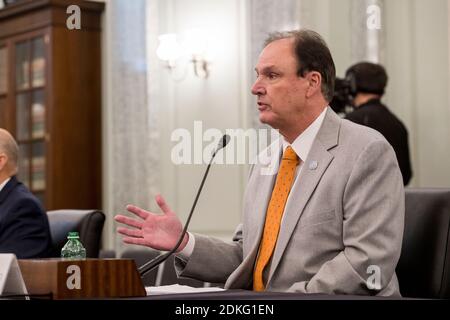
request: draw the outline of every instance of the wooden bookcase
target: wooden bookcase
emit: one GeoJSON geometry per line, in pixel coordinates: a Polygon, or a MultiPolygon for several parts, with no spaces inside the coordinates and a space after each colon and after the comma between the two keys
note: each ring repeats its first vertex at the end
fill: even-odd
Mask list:
{"type": "Polygon", "coordinates": [[[20,0],[0,10],[0,127],[5,128],[13,134],[19,145],[19,170],[18,177],[40,199],[47,210],[62,209],[101,209],[101,40],[100,19],[104,7],[103,3],[75,0],[20,0]],[[66,11],[69,5],[78,5],[81,10],[81,29],[68,30],[65,22],[69,16],[66,11]]]}

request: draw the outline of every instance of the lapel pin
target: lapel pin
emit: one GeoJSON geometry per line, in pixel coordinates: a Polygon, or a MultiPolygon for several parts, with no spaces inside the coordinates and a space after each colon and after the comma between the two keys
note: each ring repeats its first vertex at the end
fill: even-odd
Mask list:
{"type": "Polygon", "coordinates": [[[318,166],[318,162],[314,160],[310,162],[309,165],[309,169],[311,170],[315,170],[318,166]]]}

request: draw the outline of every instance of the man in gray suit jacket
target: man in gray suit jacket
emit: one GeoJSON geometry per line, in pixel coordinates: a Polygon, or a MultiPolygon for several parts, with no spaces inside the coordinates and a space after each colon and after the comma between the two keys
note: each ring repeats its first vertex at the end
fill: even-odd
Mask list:
{"type": "MultiPolygon", "coordinates": [[[[268,161],[252,166],[244,199],[243,220],[236,231],[233,241],[227,242],[196,234],[186,235],[175,260],[178,275],[216,283],[225,282],[225,288],[255,289],[255,265],[261,254],[263,233],[274,227],[268,225],[268,207],[274,195],[281,155],[290,147],[299,160],[282,214],[280,223],[276,226],[276,243],[262,274],[263,289],[270,291],[285,291],[314,293],[400,296],[395,269],[400,253],[404,222],[404,192],[402,178],[393,149],[381,134],[371,129],[341,119],[327,106],[333,95],[335,68],[329,49],[317,33],[307,30],[273,34],[267,41],[255,69],[257,76],[251,92],[257,96],[260,121],[280,131],[281,138],[264,152],[268,161]]],[[[118,215],[115,220],[133,228],[118,228],[118,232],[125,235],[124,242],[148,246],[166,251],[174,246],[182,230],[180,221],[159,195],[155,199],[165,215],[159,216],[134,206],[128,206],[127,210],[141,218],[136,219],[118,215]]]]}

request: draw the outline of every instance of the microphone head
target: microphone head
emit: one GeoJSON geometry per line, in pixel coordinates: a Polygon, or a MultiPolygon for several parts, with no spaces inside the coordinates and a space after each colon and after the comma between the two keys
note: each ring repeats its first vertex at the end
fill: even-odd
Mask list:
{"type": "Polygon", "coordinates": [[[226,134],[221,138],[221,139],[218,145],[218,149],[216,150],[219,150],[225,147],[229,142],[231,138],[230,135],[226,134]]]}
{"type": "MultiPolygon", "coordinates": [[[[223,135],[218,144],[216,148],[213,152],[212,154],[212,158],[214,158],[219,150],[220,150],[226,146],[229,142],[231,138],[228,134],[224,134],[226,135],[223,135]]],[[[211,160],[212,162],[212,159],[211,160]]]]}

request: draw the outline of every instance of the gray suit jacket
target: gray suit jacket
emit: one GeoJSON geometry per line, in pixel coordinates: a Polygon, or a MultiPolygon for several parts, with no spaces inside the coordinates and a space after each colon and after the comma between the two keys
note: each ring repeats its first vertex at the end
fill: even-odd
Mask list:
{"type": "MultiPolygon", "coordinates": [[[[400,254],[404,223],[404,192],[402,178],[394,151],[382,135],[371,129],[340,118],[328,107],[324,120],[298,178],[300,183],[294,184],[286,206],[279,235],[270,266],[266,289],[272,291],[289,291],[315,293],[400,296],[395,270],[400,254]]],[[[251,169],[248,185],[245,192],[243,219],[231,243],[195,234],[195,247],[188,261],[175,258],[175,265],[179,276],[195,278],[208,282],[225,283],[226,288],[250,289],[252,285],[252,275],[262,233],[266,211],[276,176],[267,174],[267,164],[256,164],[251,169]]],[[[281,154],[281,148],[272,155],[276,168],[281,154]]]]}

